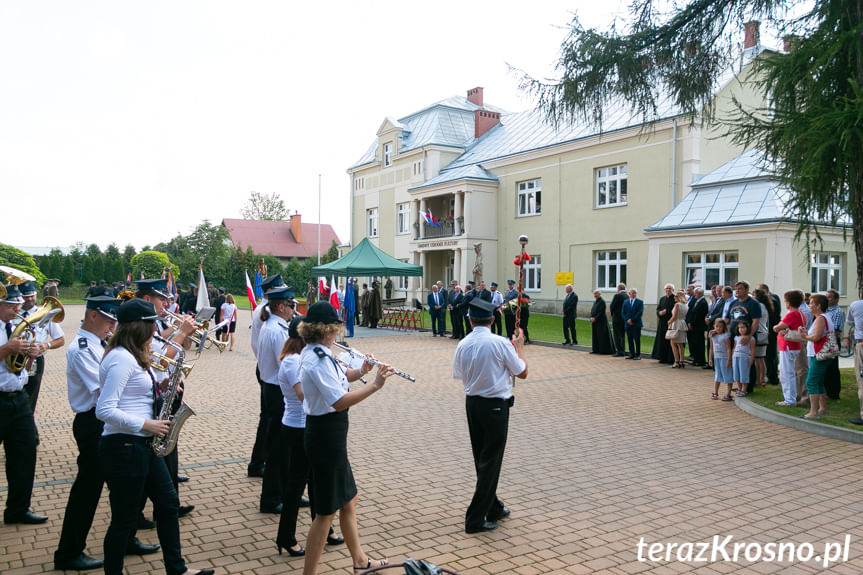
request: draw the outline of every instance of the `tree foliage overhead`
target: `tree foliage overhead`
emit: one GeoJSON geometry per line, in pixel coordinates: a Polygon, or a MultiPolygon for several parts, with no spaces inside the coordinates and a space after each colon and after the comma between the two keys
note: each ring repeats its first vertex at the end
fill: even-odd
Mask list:
{"type": "MultiPolygon", "coordinates": [[[[0,243],[0,265],[5,265],[20,270],[33,276],[37,282],[37,286],[44,284],[46,277],[37,267],[33,257],[19,249],[12,246],[0,243]]],[[[0,277],[0,281],[5,278],[0,277]]],[[[4,274],[0,273],[1,277],[4,274]]]]}
{"type": "Polygon", "coordinates": [[[818,224],[836,224],[850,214],[857,261],[858,288],[863,298],[863,0],[814,0],[809,11],[796,18],[788,13],[803,2],[780,0],[693,0],[664,14],[659,7],[668,4],[654,0],[634,0],[631,7],[632,21],[622,34],[617,23],[606,30],[585,29],[576,17],[562,46],[557,69],[560,77],[555,82],[543,82],[524,75],[520,85],[535,96],[539,106],[554,123],[586,122],[601,129],[605,111],[621,103],[648,124],[656,120],[667,97],[687,116],[725,125],[732,140],[747,148],[756,147],[765,153],[765,165],[789,191],[786,216],[799,223],[797,238],[805,236],[808,245],[819,240],[818,224]],[[739,55],[739,35],[744,22],[754,19],[771,22],[782,34],[792,37],[793,49],[789,53],[768,52],[754,61],[752,78],[763,96],[763,105],[753,110],[737,102],[734,117],[715,118],[712,104],[719,79],[739,55]]]}
{"type": "Polygon", "coordinates": [[[244,219],[251,220],[265,220],[280,221],[288,219],[288,211],[285,206],[283,201],[277,193],[267,195],[252,191],[247,201],[241,210],[241,214],[244,219]]]}

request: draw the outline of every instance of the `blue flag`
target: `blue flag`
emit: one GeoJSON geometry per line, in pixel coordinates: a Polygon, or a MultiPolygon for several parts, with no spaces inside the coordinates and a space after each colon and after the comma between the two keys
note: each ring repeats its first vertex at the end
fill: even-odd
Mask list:
{"type": "Polygon", "coordinates": [[[355,307],[353,283],[349,277],[346,280],[344,311],[344,320],[346,323],[347,329],[350,337],[354,337],[354,327],[355,307]]]}

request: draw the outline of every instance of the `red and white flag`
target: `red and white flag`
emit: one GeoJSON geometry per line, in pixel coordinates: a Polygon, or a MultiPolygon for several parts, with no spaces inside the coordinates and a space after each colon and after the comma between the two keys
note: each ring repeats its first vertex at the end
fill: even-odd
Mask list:
{"type": "Polygon", "coordinates": [[[339,300],[339,295],[336,282],[334,276],[332,276],[330,284],[330,293],[329,302],[336,310],[340,309],[339,300]]]}
{"type": "Polygon", "coordinates": [[[326,278],[324,276],[320,276],[318,282],[318,300],[320,301],[329,296],[330,289],[327,284],[326,278]]]}
{"type": "Polygon", "coordinates": [[[253,289],[250,280],[249,276],[247,271],[245,271],[245,278],[247,294],[249,300],[252,307],[253,311],[255,310],[257,305],[256,302],[253,289]]]}

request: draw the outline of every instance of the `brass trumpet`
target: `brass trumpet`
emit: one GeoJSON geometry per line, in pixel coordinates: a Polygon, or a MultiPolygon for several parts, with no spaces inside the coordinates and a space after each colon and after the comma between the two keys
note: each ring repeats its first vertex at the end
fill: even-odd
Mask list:
{"type": "MultiPolygon", "coordinates": [[[[188,339],[198,346],[198,353],[204,349],[210,349],[214,344],[221,354],[227,346],[227,342],[222,342],[215,339],[207,328],[208,322],[196,322],[199,327],[195,331],[192,335],[188,336],[188,339]]],[[[165,309],[166,316],[174,322],[183,320],[183,318],[165,309]]],[[[172,324],[172,327],[178,331],[178,328],[172,324]]]]}
{"type": "MultiPolygon", "coordinates": [[[[151,356],[157,361],[150,366],[159,371],[168,371],[169,367],[163,365],[163,362],[172,367],[178,367],[178,363],[177,361],[163,354],[156,352],[151,352],[151,356]]],[[[184,377],[188,377],[194,366],[190,364],[182,363],[179,367],[184,377]]]]}

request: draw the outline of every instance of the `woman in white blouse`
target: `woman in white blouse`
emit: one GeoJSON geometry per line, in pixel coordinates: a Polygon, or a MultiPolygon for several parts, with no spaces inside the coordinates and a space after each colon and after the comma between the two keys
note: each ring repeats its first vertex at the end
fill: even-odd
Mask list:
{"type": "Polygon", "coordinates": [[[101,391],[96,407],[96,417],[105,423],[99,449],[99,459],[110,494],[111,520],[104,540],[105,574],[123,574],[123,561],[127,544],[135,531],[140,503],[146,494],[153,502],[158,535],[167,575],[213,575],[213,569],[189,570],[181,554],[178,517],[178,497],[163,458],[157,457],[151,448],[152,437],[165,435],[170,429],[170,421],[154,419],[154,388],[157,384],[150,366],[150,341],[154,332],[154,322],[157,317],[154,306],[149,302],[136,298],[123,303],[117,311],[118,326],[106,349],[100,368],[101,391]]]}

